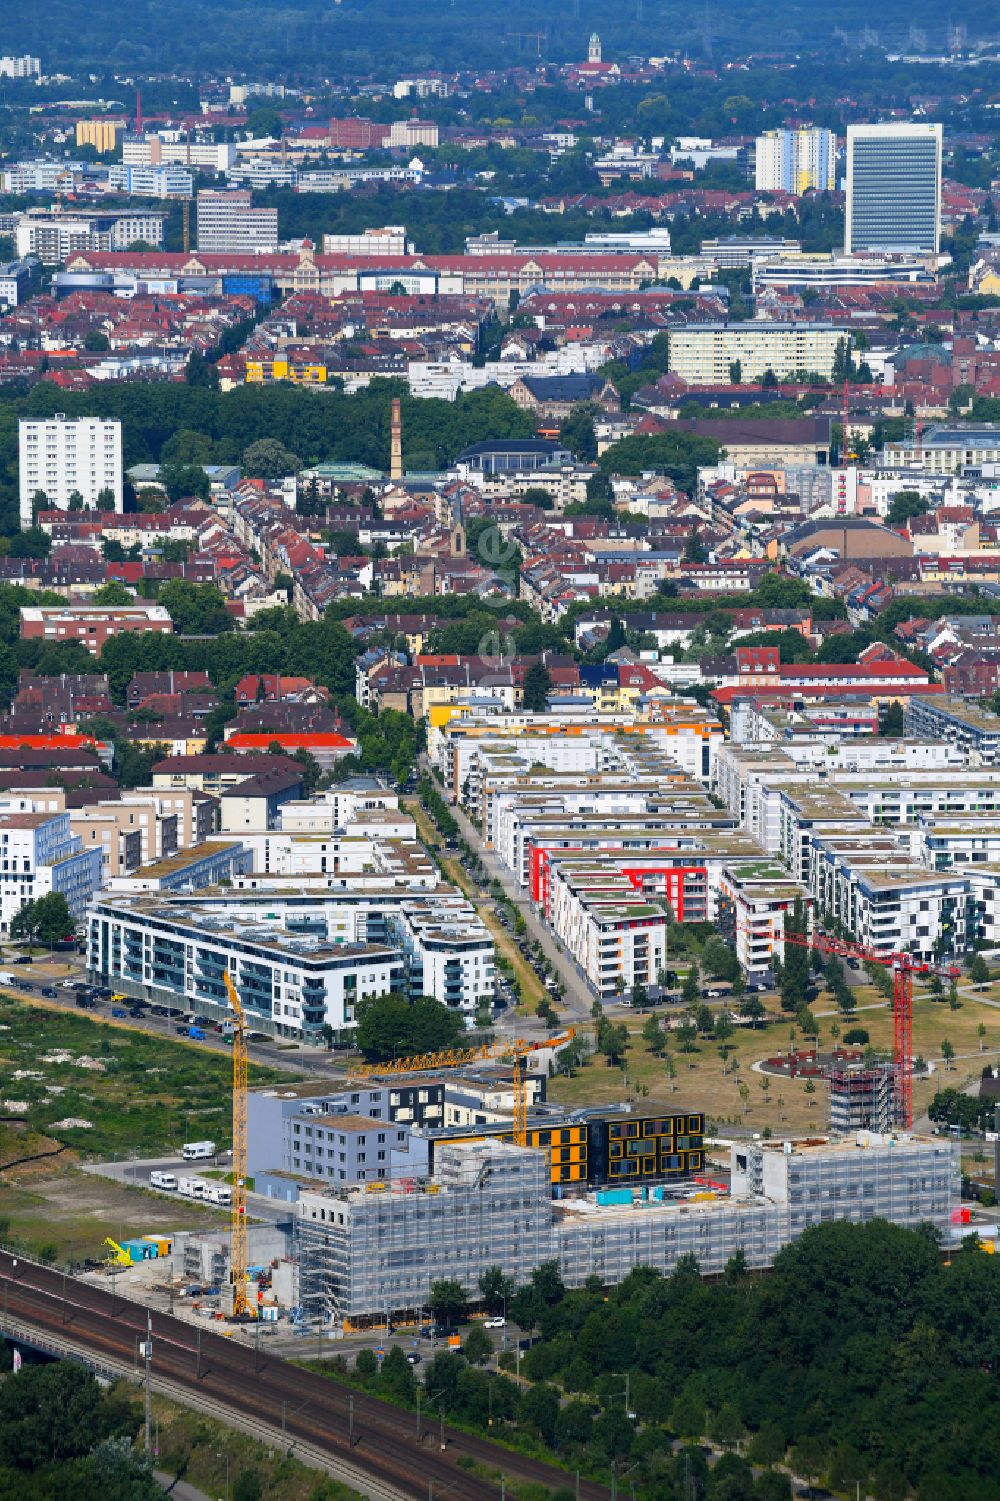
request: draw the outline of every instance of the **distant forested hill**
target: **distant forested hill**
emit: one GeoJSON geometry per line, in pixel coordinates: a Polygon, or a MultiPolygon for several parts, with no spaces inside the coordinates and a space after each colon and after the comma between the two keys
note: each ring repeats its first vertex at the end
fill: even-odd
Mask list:
{"type": "Polygon", "coordinates": [[[969,40],[1000,31],[995,8],[984,0],[886,0],[876,8],[866,0],[843,0],[834,7],[811,0],[637,0],[511,0],[499,7],[494,0],[340,0],[217,0],[102,0],[97,6],[78,0],[5,0],[4,50],[39,54],[46,68],[159,71],[199,69],[308,77],[472,67],[483,69],[541,57],[556,64],[584,56],[589,31],[598,29],[608,56],[668,53],[680,47],[719,60],[757,48],[771,55],[815,50],[831,40],[837,26],[857,45],[946,49],[950,26],[965,25],[969,40]]]}

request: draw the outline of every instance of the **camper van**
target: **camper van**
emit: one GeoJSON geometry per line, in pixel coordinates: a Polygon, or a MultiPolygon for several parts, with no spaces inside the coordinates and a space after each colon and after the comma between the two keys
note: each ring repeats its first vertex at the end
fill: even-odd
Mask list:
{"type": "Polygon", "coordinates": [[[177,1177],[172,1173],[153,1170],[150,1174],[150,1187],[168,1191],[176,1191],[178,1186],[177,1177]]]}
{"type": "Polygon", "coordinates": [[[216,1154],[216,1144],[210,1140],[185,1143],[182,1150],[182,1156],[185,1161],[212,1159],[216,1154]]]}
{"type": "Polygon", "coordinates": [[[178,1192],[183,1197],[191,1199],[202,1200],[206,1198],[206,1190],[208,1186],[203,1179],[180,1177],[178,1181],[178,1192]]]}

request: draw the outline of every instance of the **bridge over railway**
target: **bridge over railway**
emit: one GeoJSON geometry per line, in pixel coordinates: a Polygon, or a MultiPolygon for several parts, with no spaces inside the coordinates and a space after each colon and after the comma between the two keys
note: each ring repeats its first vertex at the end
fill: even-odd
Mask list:
{"type": "MultiPolygon", "coordinates": [[[[324,1471],[375,1501],[501,1501],[502,1485],[469,1473],[457,1461],[465,1457],[513,1482],[529,1482],[555,1489],[575,1484],[565,1471],[440,1424],[437,1417],[418,1416],[223,1335],[153,1311],[153,1388],[274,1446],[293,1451],[300,1460],[324,1471]]],[[[102,1378],[135,1377],[137,1344],[146,1338],[147,1310],[143,1305],[116,1297],[114,1292],[23,1258],[0,1252],[0,1333],[49,1354],[81,1359],[102,1378]]],[[[600,1485],[581,1480],[576,1491],[581,1501],[606,1501],[610,1493],[600,1485]]]]}

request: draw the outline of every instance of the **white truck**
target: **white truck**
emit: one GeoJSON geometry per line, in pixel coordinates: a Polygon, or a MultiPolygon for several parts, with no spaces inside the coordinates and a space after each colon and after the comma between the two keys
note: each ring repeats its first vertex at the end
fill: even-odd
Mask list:
{"type": "Polygon", "coordinates": [[[216,1145],[214,1141],[206,1140],[194,1142],[184,1143],[182,1150],[182,1156],[185,1161],[205,1160],[214,1158],[216,1154],[216,1145]]]}

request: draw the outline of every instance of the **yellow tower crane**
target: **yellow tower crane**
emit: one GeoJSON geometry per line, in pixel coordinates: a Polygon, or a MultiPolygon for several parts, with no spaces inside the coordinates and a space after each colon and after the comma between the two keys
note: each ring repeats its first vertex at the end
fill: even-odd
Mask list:
{"type": "Polygon", "coordinates": [[[247,1164],[247,1080],[248,1058],[245,1014],[235,986],[227,970],[224,976],[228,997],[234,1013],[235,1025],[233,1036],[233,1175],[231,1213],[231,1260],[230,1275],[233,1292],[232,1315],[234,1319],[256,1317],[256,1310],[251,1306],[246,1294],[247,1265],[246,1190],[247,1164]]]}
{"type": "Polygon", "coordinates": [[[513,1114],[513,1139],[517,1146],[527,1146],[527,1082],[526,1061],[529,1054],[551,1048],[559,1049],[572,1041],[576,1034],[571,1026],[563,1033],[543,1041],[533,1041],[517,1038],[469,1048],[418,1055],[384,1064],[359,1065],[349,1070],[350,1076],[357,1079],[399,1075],[457,1067],[487,1059],[500,1059],[511,1055],[514,1061],[513,1080],[514,1107],[513,1114]]]}

